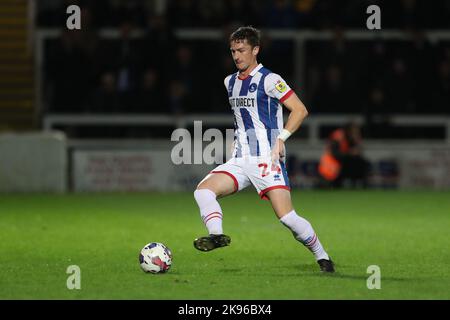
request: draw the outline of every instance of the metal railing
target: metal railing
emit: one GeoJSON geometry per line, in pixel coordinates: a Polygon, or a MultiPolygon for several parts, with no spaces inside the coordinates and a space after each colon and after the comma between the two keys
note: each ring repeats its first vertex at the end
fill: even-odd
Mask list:
{"type": "MultiPolygon", "coordinates": [[[[58,115],[45,115],[43,122],[44,130],[49,131],[54,129],[59,126],[88,126],[92,125],[113,126],[121,126],[125,125],[158,127],[163,126],[171,126],[175,128],[185,128],[193,125],[194,121],[201,121],[206,125],[228,126],[232,127],[233,123],[233,119],[231,113],[227,115],[195,114],[175,117],[175,116],[162,114],[148,115],[101,115],[97,114],[85,115],[74,114],[58,115]]],[[[307,140],[309,144],[317,144],[320,140],[320,128],[324,126],[338,126],[343,125],[350,121],[363,125],[365,119],[359,115],[316,115],[310,116],[306,119],[302,130],[307,130],[307,140]]],[[[391,125],[426,126],[440,126],[445,128],[445,143],[450,145],[450,116],[431,116],[395,115],[388,118],[391,125]]]]}

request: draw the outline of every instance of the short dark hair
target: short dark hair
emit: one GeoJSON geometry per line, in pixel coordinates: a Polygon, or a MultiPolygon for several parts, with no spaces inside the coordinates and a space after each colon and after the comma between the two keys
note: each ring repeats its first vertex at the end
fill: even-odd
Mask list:
{"type": "Polygon", "coordinates": [[[260,31],[257,29],[251,26],[244,26],[246,27],[241,27],[239,28],[230,35],[229,42],[235,41],[238,42],[245,40],[253,47],[261,45],[260,44],[260,31]]]}

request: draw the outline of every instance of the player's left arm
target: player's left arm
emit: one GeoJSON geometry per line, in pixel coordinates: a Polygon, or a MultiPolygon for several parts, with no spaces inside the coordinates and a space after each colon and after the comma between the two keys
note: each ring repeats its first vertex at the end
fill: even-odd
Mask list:
{"type": "Polygon", "coordinates": [[[307,116],[308,112],[306,107],[300,99],[294,92],[290,92],[289,97],[282,102],[283,104],[290,112],[289,116],[284,128],[280,134],[277,138],[275,145],[272,151],[272,162],[275,163],[280,159],[284,160],[283,159],[285,156],[285,140],[292,134],[299,129],[303,121],[307,116]]]}
{"type": "Polygon", "coordinates": [[[275,98],[287,108],[290,112],[287,122],[276,140],[276,142],[272,150],[272,162],[273,164],[277,163],[280,158],[283,160],[285,153],[284,143],[289,136],[298,130],[308,113],[306,107],[295,93],[279,74],[271,73],[266,76],[264,84],[266,94],[270,97],[275,98]]]}
{"type": "Polygon", "coordinates": [[[299,129],[303,121],[307,116],[308,112],[306,107],[296,94],[293,92],[287,99],[282,102],[283,104],[290,112],[288,119],[284,127],[284,129],[288,131],[292,134],[299,129]]]}

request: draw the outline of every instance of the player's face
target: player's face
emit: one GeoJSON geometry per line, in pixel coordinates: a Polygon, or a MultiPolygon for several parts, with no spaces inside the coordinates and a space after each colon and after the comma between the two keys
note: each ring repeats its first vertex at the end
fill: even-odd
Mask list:
{"type": "Polygon", "coordinates": [[[257,46],[253,47],[247,43],[247,39],[242,41],[232,41],[230,45],[230,49],[233,59],[238,70],[242,72],[248,69],[252,65],[256,64],[256,58],[259,51],[259,47],[257,46]]]}

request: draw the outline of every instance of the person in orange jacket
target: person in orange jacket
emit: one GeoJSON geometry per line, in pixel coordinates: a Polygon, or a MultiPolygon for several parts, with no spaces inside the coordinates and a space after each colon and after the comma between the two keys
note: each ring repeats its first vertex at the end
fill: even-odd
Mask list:
{"type": "Polygon", "coordinates": [[[325,181],[327,185],[338,188],[342,186],[347,179],[353,187],[368,187],[369,162],[362,156],[362,141],[360,129],[358,125],[354,123],[349,123],[343,127],[335,130],[331,133],[324,152],[319,162],[318,171],[320,175],[325,181]]]}

